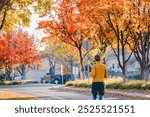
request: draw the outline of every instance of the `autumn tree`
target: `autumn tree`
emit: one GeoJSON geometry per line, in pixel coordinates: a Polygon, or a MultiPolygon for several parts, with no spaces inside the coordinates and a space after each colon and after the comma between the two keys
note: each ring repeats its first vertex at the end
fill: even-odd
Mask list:
{"type": "MultiPolygon", "coordinates": [[[[88,1],[84,0],[80,0],[78,3],[78,7],[80,10],[82,14],[80,15],[86,15],[86,16],[89,20],[93,22],[93,25],[98,24],[101,28],[101,36],[104,36],[107,41],[111,46],[117,58],[119,65],[122,70],[124,79],[125,82],[126,78],[126,64],[130,58],[133,52],[136,58],[139,62],[141,67],[141,76],[143,73],[143,71],[147,71],[148,67],[149,55],[149,5],[150,2],[147,0],[135,0],[131,1],[127,0],[126,1],[122,0],[113,0],[93,1],[95,0],[88,1]],[[133,50],[132,51],[127,57],[125,51],[128,46],[133,47],[129,49],[133,50]]],[[[149,78],[147,74],[145,78],[149,78]]],[[[144,78],[144,76],[141,77],[144,78]]]]}
{"type": "Polygon", "coordinates": [[[30,38],[27,32],[23,32],[22,30],[19,30],[16,35],[15,35],[18,40],[18,43],[19,41],[17,48],[18,46],[18,51],[15,53],[18,55],[19,59],[19,67],[16,67],[17,70],[23,78],[24,79],[26,79],[25,74],[26,76],[26,72],[28,72],[29,68],[34,68],[34,66],[40,67],[41,63],[40,64],[41,56],[37,50],[36,49],[33,38],[30,38]]]}
{"type": "Polygon", "coordinates": [[[44,49],[43,54],[44,58],[46,58],[49,62],[49,66],[50,64],[51,72],[52,70],[54,75],[55,73],[55,67],[56,63],[59,63],[63,65],[68,72],[71,72],[71,68],[70,64],[68,65],[66,61],[70,61],[71,62],[76,61],[77,63],[78,59],[77,61],[78,55],[76,53],[76,48],[72,46],[68,45],[65,43],[61,42],[61,40],[60,39],[55,37],[55,39],[50,39],[52,40],[45,38],[42,39],[42,43],[46,44],[45,45],[45,51],[44,49]]]}
{"type": "Polygon", "coordinates": [[[36,14],[37,12],[40,16],[44,16],[48,14],[50,9],[50,0],[36,0],[38,1],[32,0],[0,0],[0,29],[1,31],[3,27],[6,31],[6,29],[10,29],[14,28],[14,25],[17,25],[28,26],[30,22],[30,18],[32,14],[33,10],[36,14]]]}
{"type": "MultiPolygon", "coordinates": [[[[50,0],[36,0],[38,1],[32,0],[0,0],[0,31],[5,31],[9,29],[14,29],[16,25],[17,26],[21,26],[26,27],[24,26],[29,26],[30,22],[31,15],[34,13],[37,13],[40,17],[45,16],[49,13],[50,9],[50,0]]],[[[0,58],[0,69],[1,67],[3,62],[0,58]]]]}
{"type": "MultiPolygon", "coordinates": [[[[50,36],[55,36],[61,39],[61,41],[70,45],[71,45],[78,49],[77,50],[79,54],[81,67],[81,77],[84,78],[84,68],[83,61],[84,57],[88,54],[88,52],[84,52],[83,48],[83,44],[86,38],[87,38],[87,34],[86,25],[82,22],[84,21],[84,17],[80,15],[79,15],[78,11],[79,12],[76,6],[76,1],[70,0],[63,0],[62,2],[58,2],[54,4],[52,8],[54,13],[54,17],[52,14],[51,16],[49,20],[50,21],[41,21],[39,24],[39,28],[45,28],[47,33],[50,36]]],[[[54,39],[50,37],[49,39],[54,39]]]]}
{"type": "MultiPolygon", "coordinates": [[[[89,33],[90,35],[89,34],[89,39],[95,47],[93,48],[97,49],[97,53],[100,55],[102,60],[104,64],[106,64],[105,57],[106,52],[107,48],[108,47],[110,43],[109,38],[106,38],[106,33],[104,27],[99,23],[101,22],[97,22],[94,26],[93,23],[91,23],[94,21],[90,21],[92,22],[88,24],[88,25],[91,24],[89,33]]],[[[113,40],[110,41],[113,42],[113,40]]]]}
{"type": "Polygon", "coordinates": [[[12,56],[12,55],[14,51],[12,51],[13,46],[11,38],[12,37],[12,33],[10,31],[9,33],[1,35],[0,42],[0,49],[1,51],[0,52],[1,64],[2,62],[1,66],[5,68],[5,76],[8,80],[9,79],[11,78],[12,66],[12,61],[15,62],[14,58],[16,58],[16,56],[12,56]]]}
{"type": "Polygon", "coordinates": [[[150,9],[149,4],[150,2],[143,0],[138,0],[132,4],[132,9],[130,11],[130,17],[129,22],[130,20],[130,26],[129,24],[128,30],[130,33],[131,39],[133,39],[129,42],[130,48],[134,53],[135,58],[136,58],[140,65],[141,69],[141,79],[144,80],[148,81],[149,79],[149,72],[148,68],[150,56],[149,54],[150,52],[150,9]]]}
{"type": "MultiPolygon", "coordinates": [[[[126,46],[129,39],[129,33],[127,30],[127,28],[129,24],[126,21],[125,23],[126,16],[125,18],[126,13],[128,10],[128,4],[130,4],[130,2],[122,0],[118,0],[114,1],[115,0],[110,0],[96,1],[93,0],[89,1],[80,1],[78,4],[79,9],[81,9],[83,14],[81,15],[85,14],[88,19],[93,22],[93,25],[97,25],[96,24],[99,26],[99,30],[101,35],[107,44],[111,45],[112,48],[116,56],[123,75],[124,80],[125,82],[127,78],[126,69],[126,65],[132,54],[131,52],[128,57],[127,55],[126,57],[125,49],[126,51],[126,46]],[[127,7],[125,10],[125,6],[127,7]],[[116,46],[114,49],[114,45],[116,46]]],[[[104,45],[102,42],[102,46],[105,46],[105,42],[104,45]]],[[[98,32],[95,33],[98,34],[98,32]]]]}
{"type": "Polygon", "coordinates": [[[34,45],[33,40],[34,39],[31,39],[27,33],[22,31],[23,30],[19,30],[17,31],[8,31],[1,36],[0,39],[0,58],[2,61],[2,65],[5,69],[5,76],[7,80],[14,80],[12,79],[11,79],[13,74],[12,75],[12,70],[16,68],[20,74],[24,79],[25,77],[26,69],[31,66],[34,65],[40,66],[40,61],[41,57],[40,56],[37,52],[34,45]]]}

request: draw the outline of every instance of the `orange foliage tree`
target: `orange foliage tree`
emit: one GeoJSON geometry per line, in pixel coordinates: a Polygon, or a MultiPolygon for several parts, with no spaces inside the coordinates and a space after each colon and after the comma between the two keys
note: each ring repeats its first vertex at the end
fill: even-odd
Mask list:
{"type": "Polygon", "coordinates": [[[127,3],[129,2],[122,0],[110,0],[96,1],[92,0],[88,1],[80,0],[78,4],[79,9],[80,9],[83,11],[81,15],[85,14],[91,23],[91,25],[93,21],[94,29],[96,24],[99,28],[95,33],[93,36],[96,34],[100,34],[99,38],[98,38],[101,42],[103,41],[106,43],[101,43],[101,46],[106,48],[108,46],[104,46],[107,44],[111,45],[111,47],[113,50],[117,58],[118,62],[119,65],[122,71],[122,74],[125,82],[127,78],[126,69],[126,65],[132,54],[131,52],[127,57],[125,52],[127,43],[129,39],[129,33],[127,30],[128,23],[125,22],[126,16],[125,18],[126,13],[124,13],[128,10],[128,6],[125,10],[125,6],[126,6],[131,2],[127,3]],[[114,46],[115,44],[115,48],[114,46]]]}
{"type": "MultiPolygon", "coordinates": [[[[41,22],[39,26],[41,28],[46,28],[46,30],[50,35],[54,35],[60,38],[64,42],[74,46],[78,49],[80,57],[80,61],[82,64],[83,58],[82,51],[82,45],[84,40],[88,37],[97,44],[101,52],[101,48],[105,50],[108,45],[110,45],[114,52],[118,61],[118,63],[122,71],[122,75],[125,82],[127,79],[127,64],[133,52],[135,56],[141,67],[141,78],[146,80],[148,77],[149,50],[149,28],[150,4],[149,0],[91,0],[62,0],[62,2],[57,2],[54,6],[54,11],[55,16],[50,18],[50,20],[41,22]],[[130,47],[130,52],[127,56],[126,51],[127,47],[130,47]],[[143,76],[142,74],[147,74],[143,76]]],[[[84,68],[81,63],[82,72],[84,68]]]]}
{"type": "Polygon", "coordinates": [[[0,36],[0,58],[2,62],[1,67],[2,65],[5,69],[5,79],[10,80],[14,80],[10,78],[13,78],[12,70],[16,68],[16,69],[20,74],[24,79],[27,68],[33,65],[37,65],[38,66],[40,65],[40,61],[41,57],[40,56],[37,52],[34,45],[33,40],[34,39],[31,39],[27,33],[22,31],[23,30],[20,30],[16,31],[8,31],[0,36]]]}
{"type": "Polygon", "coordinates": [[[134,53],[135,57],[139,63],[141,68],[141,76],[142,80],[144,80],[148,81],[149,79],[149,71],[150,63],[149,65],[150,55],[150,22],[150,1],[148,0],[137,0],[133,5],[131,10],[130,11],[130,17],[129,22],[130,20],[130,26],[129,24],[128,30],[130,33],[131,41],[129,43],[131,49],[134,53]]]}
{"type": "MultiPolygon", "coordinates": [[[[49,37],[49,39],[55,39],[54,37],[60,38],[62,42],[69,44],[77,48],[79,54],[80,60],[81,68],[82,74],[81,72],[81,77],[84,78],[84,68],[83,61],[84,57],[88,54],[88,52],[84,53],[83,50],[83,43],[88,36],[87,37],[88,30],[87,32],[87,27],[84,22],[85,22],[84,16],[79,15],[79,12],[76,5],[76,1],[72,0],[63,0],[61,3],[59,2],[54,3],[54,4],[52,8],[54,13],[53,14],[55,15],[51,15],[49,21],[41,21],[39,24],[39,28],[45,28],[47,33],[49,37]]],[[[53,4],[52,2],[51,4],[53,4]]]]}
{"type": "MultiPolygon", "coordinates": [[[[135,55],[138,61],[140,60],[138,58],[142,57],[141,62],[138,62],[141,64],[144,59],[146,58],[146,63],[148,63],[149,57],[148,58],[149,48],[149,38],[145,39],[144,38],[142,39],[146,41],[139,41],[142,42],[137,44],[137,38],[135,38],[135,36],[133,40],[133,30],[135,34],[138,38],[142,36],[139,36],[145,34],[145,28],[148,35],[149,33],[148,29],[149,27],[149,0],[132,0],[134,1],[128,0],[96,0],[98,1],[92,0],[78,0],[78,7],[81,12],[80,13],[88,18],[90,23],[88,24],[93,24],[94,30],[96,26],[97,25],[101,27],[97,30],[95,30],[94,36],[100,32],[97,31],[100,31],[101,36],[105,39],[108,44],[110,44],[117,58],[120,68],[122,69],[124,81],[127,79],[126,69],[127,69],[126,65],[132,54],[134,52],[135,55]],[[136,49],[139,48],[146,42],[148,42],[146,47],[147,52],[145,52],[145,55],[142,55],[144,51],[143,50],[140,54],[139,51],[141,51],[136,49]],[[133,50],[133,48],[132,47],[132,52],[127,57],[125,51],[128,45],[130,48],[132,44],[135,45],[133,50]],[[141,31],[140,35],[137,35],[137,32],[139,32],[141,31]],[[141,23],[144,22],[145,18],[146,23],[141,23]],[[148,27],[144,26],[148,25],[148,27]],[[148,56],[146,57],[144,58],[144,56],[148,56]],[[136,44],[134,44],[132,43],[136,43],[136,44]],[[134,26],[134,31],[133,29],[134,26]],[[115,49],[114,47],[115,44],[115,49]]],[[[147,69],[146,65],[143,67],[147,69]]],[[[142,67],[141,65],[141,69],[143,69],[142,67]]],[[[142,77],[144,80],[143,76],[142,77]]]]}

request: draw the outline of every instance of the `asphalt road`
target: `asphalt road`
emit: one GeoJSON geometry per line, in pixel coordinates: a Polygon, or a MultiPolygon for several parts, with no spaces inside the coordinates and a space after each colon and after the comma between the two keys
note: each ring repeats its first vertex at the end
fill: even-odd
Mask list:
{"type": "MultiPolygon", "coordinates": [[[[50,87],[54,87],[54,85],[46,84],[33,84],[35,85],[29,84],[25,84],[27,85],[20,85],[8,86],[0,87],[1,92],[2,91],[6,91],[18,93],[29,95],[31,96],[40,98],[44,100],[46,99],[47,100],[91,100],[92,98],[91,94],[89,93],[78,92],[64,91],[60,90],[50,89],[50,87]]],[[[123,100],[120,98],[104,97],[104,100],[123,100]]]]}

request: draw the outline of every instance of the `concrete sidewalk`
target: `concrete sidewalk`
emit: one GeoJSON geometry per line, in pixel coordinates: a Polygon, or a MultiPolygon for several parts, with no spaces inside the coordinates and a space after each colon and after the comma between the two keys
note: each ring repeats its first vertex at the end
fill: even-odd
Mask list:
{"type": "MultiPolygon", "coordinates": [[[[146,94],[136,93],[132,93],[119,91],[115,91],[110,89],[107,89],[105,90],[106,94],[114,95],[115,97],[115,95],[121,97],[128,97],[130,99],[143,99],[150,100],[150,94],[146,94]]],[[[80,88],[69,86],[64,86],[66,85],[56,86],[58,85],[51,87],[50,89],[64,90],[67,91],[65,90],[70,91],[75,91],[82,92],[91,93],[91,89],[89,88],[80,88]]]]}
{"type": "Polygon", "coordinates": [[[145,94],[135,93],[131,93],[118,91],[107,90],[106,88],[106,92],[114,94],[119,94],[127,96],[136,97],[145,98],[149,98],[150,100],[150,93],[149,95],[145,94]]]}

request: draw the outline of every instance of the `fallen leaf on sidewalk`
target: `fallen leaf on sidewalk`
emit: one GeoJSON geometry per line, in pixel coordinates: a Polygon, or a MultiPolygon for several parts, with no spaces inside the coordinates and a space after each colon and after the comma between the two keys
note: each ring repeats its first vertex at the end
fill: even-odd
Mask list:
{"type": "Polygon", "coordinates": [[[30,96],[22,94],[14,93],[15,92],[10,92],[0,91],[0,100],[39,100],[39,98],[37,98],[30,96]]]}

